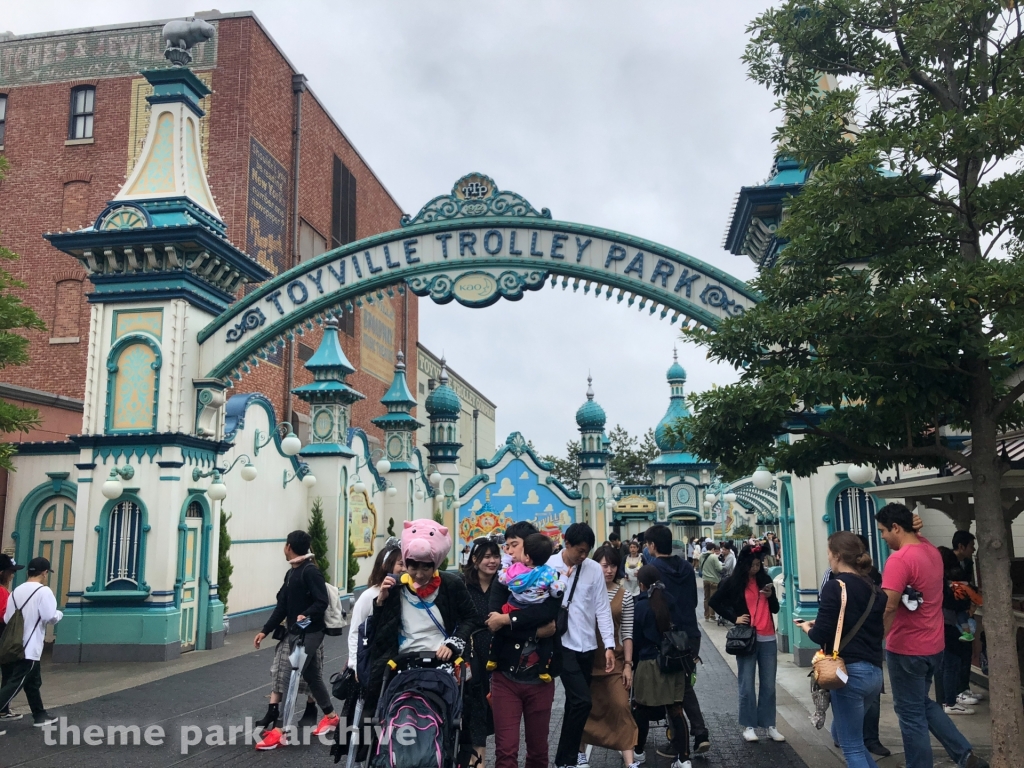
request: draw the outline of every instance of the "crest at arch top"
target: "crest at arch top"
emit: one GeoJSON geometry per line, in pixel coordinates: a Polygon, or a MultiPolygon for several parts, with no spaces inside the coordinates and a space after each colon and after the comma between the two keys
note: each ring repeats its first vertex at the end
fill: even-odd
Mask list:
{"type": "Polygon", "coordinates": [[[538,212],[527,200],[517,193],[499,190],[493,179],[481,173],[472,173],[464,176],[455,183],[450,194],[436,197],[423,206],[415,217],[403,216],[400,223],[403,227],[418,224],[447,220],[501,216],[524,218],[540,218],[551,219],[550,209],[544,208],[538,212]]]}

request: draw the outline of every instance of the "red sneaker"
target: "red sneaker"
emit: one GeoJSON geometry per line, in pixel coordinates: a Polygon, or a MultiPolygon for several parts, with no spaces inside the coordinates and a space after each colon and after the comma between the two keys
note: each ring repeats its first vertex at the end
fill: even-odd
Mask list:
{"type": "Polygon", "coordinates": [[[282,746],[286,746],[287,742],[284,734],[282,730],[278,728],[274,728],[264,733],[262,739],[256,745],[256,749],[262,751],[271,750],[282,746]]]}
{"type": "Polygon", "coordinates": [[[332,713],[323,717],[317,727],[312,733],[312,736],[317,737],[333,732],[340,723],[340,716],[336,713],[332,713]]]}

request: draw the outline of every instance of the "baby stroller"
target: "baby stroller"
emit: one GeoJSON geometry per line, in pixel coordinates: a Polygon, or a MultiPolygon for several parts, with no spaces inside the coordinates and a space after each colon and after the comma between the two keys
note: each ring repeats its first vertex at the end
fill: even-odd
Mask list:
{"type": "Polygon", "coordinates": [[[375,717],[375,725],[381,728],[379,741],[371,753],[370,768],[457,768],[461,730],[465,663],[460,657],[449,663],[439,662],[433,654],[407,654],[388,662],[375,717]]]}

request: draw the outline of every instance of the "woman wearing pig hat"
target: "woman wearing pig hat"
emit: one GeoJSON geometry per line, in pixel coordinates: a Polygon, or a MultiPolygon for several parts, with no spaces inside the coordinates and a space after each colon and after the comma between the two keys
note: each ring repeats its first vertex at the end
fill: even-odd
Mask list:
{"type": "Polygon", "coordinates": [[[398,580],[392,575],[387,576],[380,586],[380,592],[374,604],[373,621],[374,630],[370,648],[371,676],[365,707],[373,712],[380,694],[386,662],[401,654],[413,652],[434,653],[440,661],[453,660],[461,655],[472,632],[479,628],[475,606],[463,580],[455,573],[439,572],[438,567],[449,554],[452,544],[448,529],[434,520],[405,521],[401,539],[401,550],[406,570],[398,580]]]}

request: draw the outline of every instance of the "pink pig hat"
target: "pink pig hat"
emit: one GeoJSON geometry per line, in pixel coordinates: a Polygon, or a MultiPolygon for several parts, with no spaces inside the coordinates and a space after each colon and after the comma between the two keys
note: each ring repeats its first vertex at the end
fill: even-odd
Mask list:
{"type": "Polygon", "coordinates": [[[419,519],[404,522],[401,540],[401,548],[403,560],[412,560],[420,562],[430,562],[437,566],[443,561],[450,551],[452,543],[448,528],[431,519],[419,519]]]}

